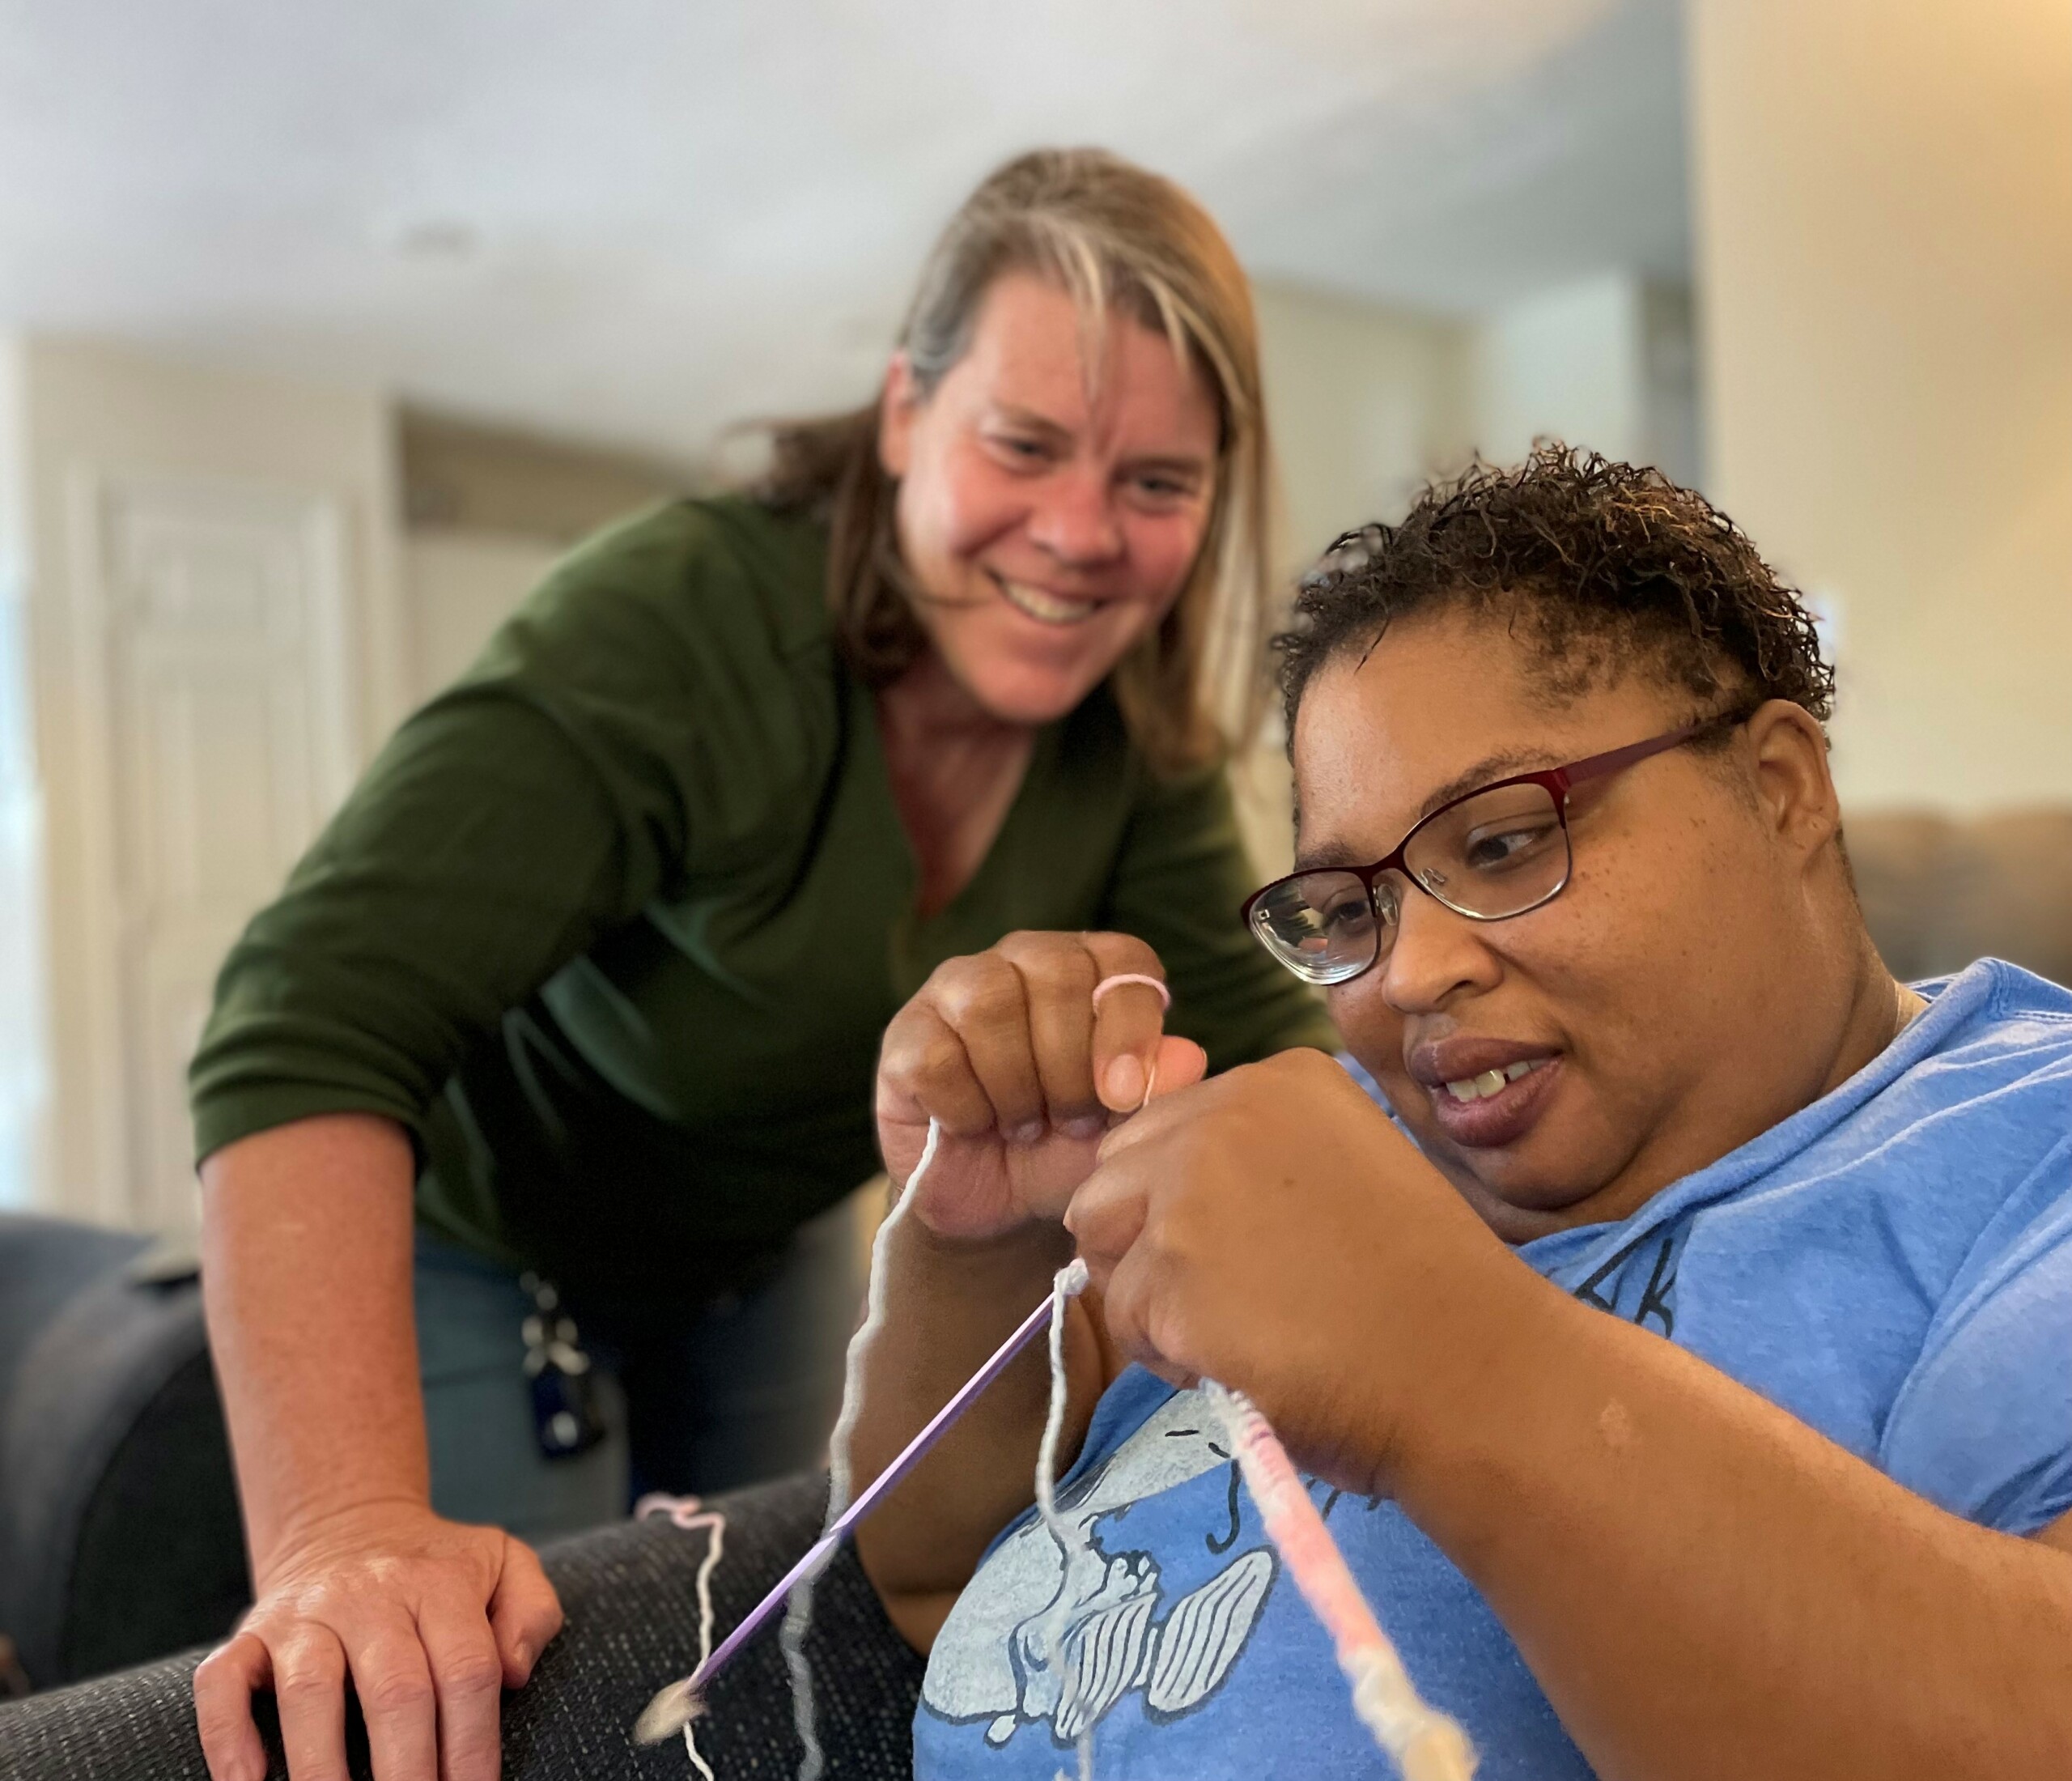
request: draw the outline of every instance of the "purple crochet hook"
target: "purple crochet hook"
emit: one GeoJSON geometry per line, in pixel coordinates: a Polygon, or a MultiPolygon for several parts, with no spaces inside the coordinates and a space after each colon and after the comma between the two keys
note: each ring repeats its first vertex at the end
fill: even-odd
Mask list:
{"type": "MultiPolygon", "coordinates": [[[[666,1686],[654,1697],[637,1720],[632,1736],[638,1745],[655,1745],[676,1734],[703,1711],[702,1693],[711,1680],[780,1610],[793,1588],[825,1567],[845,1537],[910,1473],[929,1450],[1032,1341],[1047,1328],[1051,1315],[1052,1300],[1048,1295],[917,1435],[692,1674],[666,1686]]],[[[1084,1265],[1075,1261],[1068,1292],[1076,1293],[1085,1283],[1084,1265]]]]}

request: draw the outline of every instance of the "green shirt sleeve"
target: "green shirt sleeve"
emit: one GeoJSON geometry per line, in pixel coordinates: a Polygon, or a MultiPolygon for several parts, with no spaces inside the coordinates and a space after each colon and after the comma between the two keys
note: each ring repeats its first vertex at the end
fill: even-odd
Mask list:
{"type": "Polygon", "coordinates": [[[227,958],[189,1080],[199,1156],[260,1129],[322,1112],[357,1111],[386,1115],[414,1129],[464,1052],[561,967],[686,875],[690,836],[698,835],[698,871],[722,873],[753,848],[768,811],[811,784],[833,742],[825,648],[815,648],[819,542],[728,504],[679,504],[609,532],[566,560],[496,636],[466,677],[401,726],[270,907],[254,918],[227,958]]]}
{"type": "Polygon", "coordinates": [[[1220,767],[1172,780],[1147,779],[1127,828],[1110,895],[1106,925],[1143,938],[1158,952],[1174,997],[1171,1027],[1204,1046],[1213,1072],[1301,1045],[1336,1052],[1341,1044],[1318,997],[1267,955],[1238,919],[1242,903],[1256,885],[1237,822],[1226,773],[1220,767]]]}

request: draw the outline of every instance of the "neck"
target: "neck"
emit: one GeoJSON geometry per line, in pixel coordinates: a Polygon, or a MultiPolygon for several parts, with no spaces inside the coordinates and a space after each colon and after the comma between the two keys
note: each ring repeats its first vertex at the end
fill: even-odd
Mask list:
{"type": "Polygon", "coordinates": [[[931,648],[898,679],[880,691],[877,698],[879,727],[889,746],[902,751],[949,742],[955,746],[999,741],[1026,733],[1023,726],[1012,724],[990,712],[952,674],[938,654],[931,648]]]}
{"type": "Polygon", "coordinates": [[[1892,977],[1866,933],[1858,948],[1847,1010],[1827,1073],[1815,1099],[1832,1090],[1878,1056],[1926,1003],[1892,977]]]}
{"type": "Polygon", "coordinates": [[[1030,758],[1035,731],[1004,720],[985,709],[931,652],[877,696],[877,717],[889,780],[917,867],[917,908],[924,917],[948,905],[977,871],[1006,816],[1030,758]]]}

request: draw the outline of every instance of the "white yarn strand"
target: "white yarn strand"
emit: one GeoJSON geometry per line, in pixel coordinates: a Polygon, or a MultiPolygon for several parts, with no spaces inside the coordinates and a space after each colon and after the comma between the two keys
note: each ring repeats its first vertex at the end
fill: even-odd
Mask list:
{"type": "MultiPolygon", "coordinates": [[[[697,1497],[673,1498],[660,1492],[644,1496],[635,1507],[636,1519],[665,1513],[676,1526],[689,1530],[703,1529],[708,1534],[707,1549],[696,1572],[694,1587],[698,1613],[698,1660],[691,1673],[695,1677],[710,1658],[713,1644],[715,1613],[711,1585],[713,1575],[723,1556],[726,1523],[724,1513],[705,1508],[697,1497]]],[[[690,1764],[703,1781],[716,1781],[714,1771],[698,1749],[695,1740],[695,1712],[685,1723],[682,1733],[690,1764]]]]}
{"type": "MultiPolygon", "coordinates": [[[[1055,1501],[1058,1452],[1069,1396],[1063,1345],[1068,1301],[1084,1290],[1089,1277],[1085,1262],[1076,1257],[1054,1276],[1049,1332],[1050,1396],[1034,1477],[1034,1492],[1038,1514],[1061,1552],[1060,1590],[1042,1628],[1045,1660],[1053,1675],[1060,1677],[1059,1711],[1068,1712],[1078,1704],[1080,1691],[1076,1665],[1066,1670],[1064,1647],[1070,1604],[1065,1588],[1073,1573],[1073,1558],[1091,1549],[1085,1532],[1059,1515],[1055,1501]]],[[[1074,1739],[1079,1781],[1093,1781],[1091,1723],[1080,1728],[1074,1739]]]]}
{"type": "MultiPolygon", "coordinates": [[[[890,1235],[915,1197],[915,1192],[935,1157],[941,1137],[940,1122],[931,1119],[923,1151],[899,1196],[878,1226],[870,1250],[864,1319],[847,1344],[842,1406],[829,1443],[829,1502],[822,1533],[827,1532],[851,1503],[853,1482],[851,1445],[862,1407],[864,1362],[887,1318],[887,1259],[890,1235]]],[[[819,1781],[825,1770],[824,1753],[817,1738],[813,1681],[805,1644],[812,1622],[814,1590],[819,1572],[805,1576],[790,1593],[779,1642],[792,1685],[795,1724],[802,1749],[797,1781],[819,1781]]]]}

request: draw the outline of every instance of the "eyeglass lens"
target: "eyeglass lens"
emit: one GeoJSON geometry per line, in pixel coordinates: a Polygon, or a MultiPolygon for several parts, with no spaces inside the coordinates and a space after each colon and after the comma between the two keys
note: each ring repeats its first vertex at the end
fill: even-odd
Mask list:
{"type": "MultiPolygon", "coordinates": [[[[1493,788],[1449,807],[1415,832],[1405,849],[1404,865],[1425,891],[1458,913],[1488,920],[1522,913],[1554,896],[1565,883],[1569,870],[1569,841],[1552,793],[1537,784],[1493,788]]],[[[1360,875],[1340,869],[1324,869],[1298,874],[1272,886],[1254,908],[1253,925],[1271,951],[1299,975],[1320,984],[1344,981],[1374,964],[1391,946],[1406,886],[1394,869],[1376,878],[1371,899],[1360,875]]]]}

